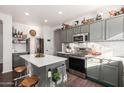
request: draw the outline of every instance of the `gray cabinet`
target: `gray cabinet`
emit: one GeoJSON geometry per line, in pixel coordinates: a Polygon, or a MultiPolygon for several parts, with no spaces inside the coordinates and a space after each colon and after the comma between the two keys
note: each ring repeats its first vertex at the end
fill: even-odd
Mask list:
{"type": "Polygon", "coordinates": [[[124,30],[124,23],[123,16],[121,16],[112,18],[106,20],[106,40],[119,40],[123,38],[124,30]]]}
{"type": "Polygon", "coordinates": [[[66,62],[65,63],[66,65],[66,69],[69,70],[69,54],[57,53],[57,56],[67,58],[66,62]]]}
{"type": "Polygon", "coordinates": [[[81,29],[80,33],[86,33],[90,32],[89,27],[89,25],[85,25],[81,26],[81,27],[80,31],[81,29]]]}
{"type": "Polygon", "coordinates": [[[68,43],[73,42],[73,30],[75,29],[71,28],[73,29],[68,29],[67,32],[67,42],[70,42],[68,43]]]}
{"type": "Polygon", "coordinates": [[[66,43],[67,41],[67,32],[68,31],[65,30],[61,31],[61,41],[62,43],[66,43]]]}
{"type": "Polygon", "coordinates": [[[87,76],[94,79],[99,80],[100,78],[100,60],[95,60],[95,61],[91,59],[89,60],[88,60],[86,64],[87,64],[87,76]]]}
{"type": "Polygon", "coordinates": [[[72,29],[74,29],[73,32],[75,34],[80,34],[81,30],[81,27],[79,26],[74,28],[72,29]]]}
{"type": "Polygon", "coordinates": [[[53,53],[56,53],[60,51],[62,51],[62,47],[61,36],[61,31],[54,31],[54,48],[55,52],[53,53]]]}
{"type": "Polygon", "coordinates": [[[24,53],[13,53],[12,56],[12,62],[13,64],[12,65],[14,70],[15,67],[25,65],[25,60],[20,57],[20,55],[25,55],[29,53],[26,52],[24,53]]]}
{"type": "Polygon", "coordinates": [[[103,83],[108,86],[122,86],[122,78],[123,72],[122,74],[123,70],[123,67],[120,66],[122,66],[122,62],[120,61],[107,60],[107,58],[105,61],[105,59],[89,58],[87,60],[87,66],[86,64],[87,70],[87,77],[90,78],[91,78],[103,83]]]}
{"type": "Polygon", "coordinates": [[[122,15],[114,17],[99,21],[93,23],[88,25],[83,25],[79,26],[69,29],[67,29],[60,32],[62,32],[61,35],[61,39],[62,43],[73,42],[73,35],[77,34],[86,33],[90,33],[90,41],[92,42],[97,41],[112,40],[124,40],[124,15],[122,15]]]}
{"type": "Polygon", "coordinates": [[[108,65],[103,64],[101,67],[101,81],[114,86],[118,86],[119,83],[118,78],[119,80],[118,75],[118,67],[114,66],[108,65]]]}
{"type": "Polygon", "coordinates": [[[105,25],[104,21],[101,21],[97,22],[90,24],[90,41],[102,41],[106,38],[104,38],[105,36],[105,32],[104,29],[105,31],[104,27],[105,29],[104,25],[105,27],[104,23],[105,25]]]}

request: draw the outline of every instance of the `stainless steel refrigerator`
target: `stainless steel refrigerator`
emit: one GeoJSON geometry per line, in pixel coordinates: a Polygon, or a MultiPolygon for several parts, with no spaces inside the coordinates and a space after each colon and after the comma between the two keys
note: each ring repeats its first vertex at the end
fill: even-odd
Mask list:
{"type": "MultiPolygon", "coordinates": [[[[44,53],[44,39],[40,38],[35,38],[35,53],[44,53]]],[[[31,41],[29,37],[27,40],[26,38],[26,50],[30,55],[30,43],[31,41]]]]}

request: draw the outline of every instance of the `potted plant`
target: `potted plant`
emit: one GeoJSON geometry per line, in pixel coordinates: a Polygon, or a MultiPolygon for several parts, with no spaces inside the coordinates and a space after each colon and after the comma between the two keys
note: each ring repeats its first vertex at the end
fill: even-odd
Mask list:
{"type": "Polygon", "coordinates": [[[56,68],[54,71],[53,69],[52,77],[52,81],[56,82],[55,83],[55,85],[57,85],[57,81],[61,79],[61,74],[56,68]]]}

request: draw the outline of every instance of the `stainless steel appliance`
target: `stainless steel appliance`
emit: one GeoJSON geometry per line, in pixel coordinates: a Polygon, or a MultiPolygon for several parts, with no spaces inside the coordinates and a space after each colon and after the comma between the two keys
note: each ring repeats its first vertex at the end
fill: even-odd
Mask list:
{"type": "Polygon", "coordinates": [[[91,51],[91,49],[90,48],[86,48],[76,47],[74,48],[75,52],[74,55],[78,56],[82,56],[80,57],[87,55],[88,55],[89,51],[91,51]]]}
{"type": "Polygon", "coordinates": [[[88,48],[84,48],[76,47],[75,49],[75,53],[70,55],[69,60],[69,72],[71,72],[71,73],[83,78],[86,78],[86,63],[87,57],[86,56],[88,53],[90,49],[88,48]]]}
{"type": "MultiPolygon", "coordinates": [[[[35,53],[44,53],[44,39],[40,38],[35,38],[35,53]]],[[[30,43],[31,41],[29,37],[26,41],[26,50],[30,55],[30,43]]]]}
{"type": "Polygon", "coordinates": [[[84,42],[89,41],[89,33],[84,33],[80,34],[75,34],[73,37],[73,41],[76,42],[84,42]]]}
{"type": "Polygon", "coordinates": [[[86,58],[84,57],[74,56],[70,56],[69,59],[69,72],[82,78],[86,78],[86,70],[85,66],[86,58]]]}

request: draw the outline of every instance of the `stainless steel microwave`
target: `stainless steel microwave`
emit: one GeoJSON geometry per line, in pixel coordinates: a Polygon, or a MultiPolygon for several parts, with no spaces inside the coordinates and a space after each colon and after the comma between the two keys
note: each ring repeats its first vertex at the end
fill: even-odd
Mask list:
{"type": "Polygon", "coordinates": [[[84,33],[80,34],[77,34],[73,36],[73,41],[76,42],[85,42],[89,40],[89,33],[84,33]]]}

